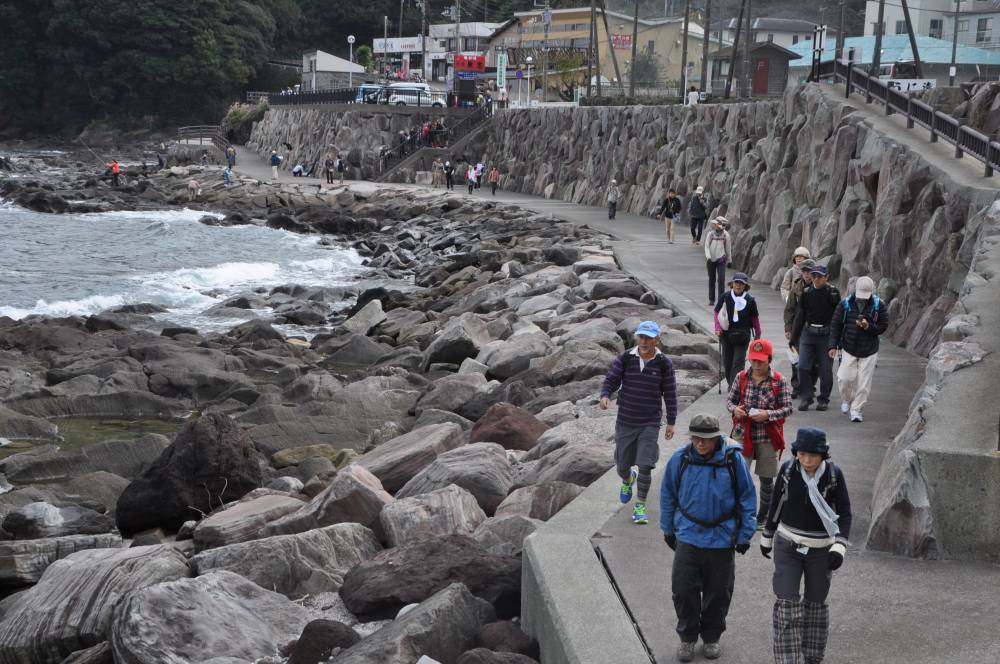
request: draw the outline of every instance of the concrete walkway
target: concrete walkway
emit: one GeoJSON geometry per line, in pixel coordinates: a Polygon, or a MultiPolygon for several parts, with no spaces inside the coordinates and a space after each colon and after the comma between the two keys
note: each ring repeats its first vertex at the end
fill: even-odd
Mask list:
{"type": "MultiPolygon", "coordinates": [[[[996,628],[1000,566],[914,560],[864,550],[874,478],[888,444],[906,419],[910,400],[923,380],[925,360],[897,347],[883,344],[864,423],[854,424],[838,411],[839,399],[835,388],[829,412],[794,413],[786,424],[786,435],[792,439],[798,426],[815,425],[827,430],[835,462],[844,469],[853,504],[852,546],[842,569],[836,573],[829,601],[832,618],[827,664],[894,662],[913,664],[1000,664],[1000,630],[996,628]]],[[[678,227],[676,244],[667,244],[662,223],[622,212],[610,222],[604,209],[505,192],[492,197],[484,187],[473,196],[518,205],[609,233],[622,266],[707,331],[712,327],[703,249],[692,245],[686,226],[678,227]]],[[[670,590],[671,551],[664,545],[658,523],[658,491],[663,462],[654,473],[654,486],[649,499],[650,525],[638,528],[630,522],[630,507],[619,509],[615,516],[598,528],[591,541],[655,662],[673,662],[677,642],[670,590]]],[[[772,563],[761,556],[755,544],[744,557],[738,557],[736,590],[723,643],[723,661],[741,664],[772,662],[770,635],[773,598],[770,586],[772,563]]],[[[764,336],[775,344],[777,370],[791,375],[785,354],[780,295],[760,283],[751,289],[758,301],[764,336]]],[[[683,432],[692,413],[711,412],[729,423],[722,396],[711,390],[679,416],[678,430],[683,432]]],[[[270,170],[250,151],[240,150],[237,171],[266,180],[270,170]]],[[[661,446],[661,460],[686,441],[680,437],[661,446]]],[[[351,187],[361,190],[406,186],[353,182],[351,187]]],[[[318,180],[291,177],[283,172],[281,182],[315,184],[318,180]]],[[[609,582],[600,578],[579,578],[582,587],[609,582]]],[[[622,642],[635,638],[633,633],[621,634],[622,642]]],[[[609,493],[607,501],[617,501],[616,494],[609,493]]]]}

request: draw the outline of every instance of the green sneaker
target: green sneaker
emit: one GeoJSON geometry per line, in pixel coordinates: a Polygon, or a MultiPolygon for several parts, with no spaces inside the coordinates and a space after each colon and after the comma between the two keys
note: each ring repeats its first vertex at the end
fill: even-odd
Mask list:
{"type": "Polygon", "coordinates": [[[632,517],[633,523],[639,525],[648,524],[648,520],[645,503],[641,502],[637,502],[634,506],[632,517]]]}
{"type": "Polygon", "coordinates": [[[630,472],[630,476],[628,481],[621,482],[619,498],[622,504],[626,504],[631,500],[633,491],[633,486],[637,478],[637,470],[633,467],[630,472]]]}

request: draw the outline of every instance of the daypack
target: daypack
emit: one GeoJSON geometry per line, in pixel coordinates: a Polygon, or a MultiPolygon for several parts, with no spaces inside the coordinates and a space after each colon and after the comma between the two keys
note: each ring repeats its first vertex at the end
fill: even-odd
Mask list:
{"type": "Polygon", "coordinates": [[[336,164],[336,168],[338,172],[343,172],[345,169],[344,163],[342,159],[337,159],[336,164]]]}
{"type": "MultiPolygon", "coordinates": [[[[792,468],[796,465],[794,461],[785,466],[780,475],[780,479],[783,489],[781,497],[775,508],[775,522],[780,522],[781,511],[785,502],[787,501],[788,491],[792,468]]],[[[831,461],[825,460],[829,469],[831,479],[824,493],[824,501],[827,495],[831,494],[835,495],[838,489],[837,472],[837,467],[831,461]]]]}
{"type": "Polygon", "coordinates": [[[674,494],[678,496],[677,506],[682,515],[689,520],[705,528],[714,528],[731,519],[735,520],[732,535],[732,546],[735,546],[740,526],[741,515],[735,454],[740,451],[736,448],[728,448],[722,462],[698,458],[692,461],[690,453],[681,454],[681,464],[677,477],[674,494]],[[711,522],[703,520],[686,512],[680,502],[680,492],[681,482],[684,472],[689,465],[709,466],[717,468],[726,467],[730,475],[734,499],[734,506],[730,512],[711,522]]]}
{"type": "MultiPolygon", "coordinates": [[[[879,297],[874,294],[873,299],[872,316],[874,321],[877,322],[881,304],[879,297]]],[[[842,323],[846,323],[849,310],[851,295],[843,300],[843,309],[844,311],[842,323]]]]}

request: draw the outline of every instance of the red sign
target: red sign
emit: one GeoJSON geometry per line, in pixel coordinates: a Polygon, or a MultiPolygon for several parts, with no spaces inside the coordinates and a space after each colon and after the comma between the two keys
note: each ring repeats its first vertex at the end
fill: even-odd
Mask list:
{"type": "Polygon", "coordinates": [[[632,34],[618,34],[614,33],[611,35],[612,47],[615,49],[631,49],[632,45],[632,34]]]}
{"type": "Polygon", "coordinates": [[[486,67],[486,61],[485,56],[480,55],[474,56],[455,55],[454,60],[454,65],[455,71],[463,71],[484,72],[486,67]]]}

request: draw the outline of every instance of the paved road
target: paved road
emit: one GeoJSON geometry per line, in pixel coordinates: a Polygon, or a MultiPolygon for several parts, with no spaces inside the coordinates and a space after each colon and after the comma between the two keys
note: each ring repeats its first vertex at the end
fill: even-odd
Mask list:
{"type": "MultiPolygon", "coordinates": [[[[855,424],[839,413],[836,389],[830,412],[794,413],[785,428],[789,436],[806,423],[826,429],[835,461],[845,469],[854,507],[853,543],[844,566],[836,575],[830,598],[832,620],[828,664],[891,662],[914,664],[1000,664],[1000,631],[995,624],[1000,602],[1000,566],[914,560],[864,550],[863,544],[869,523],[872,485],[885,449],[906,418],[910,400],[923,379],[925,360],[897,347],[884,344],[864,424],[855,424]]],[[[623,266],[697,324],[709,329],[711,316],[707,301],[707,277],[701,247],[693,247],[685,226],[678,229],[676,244],[667,244],[661,223],[622,212],[610,222],[604,209],[500,191],[494,200],[519,205],[609,233],[623,266]]],[[[600,528],[593,539],[655,659],[659,663],[674,661],[676,640],[669,584],[671,553],[662,542],[657,510],[661,466],[654,475],[654,487],[649,501],[651,524],[642,528],[632,525],[627,507],[600,528]]],[[[756,664],[770,661],[771,565],[754,546],[746,556],[738,557],[736,591],[723,644],[725,663],[756,664]]],[[[754,284],[765,337],[774,341],[778,370],[788,374],[779,294],[762,284],[754,284]]],[[[677,427],[683,431],[692,412],[710,412],[724,417],[723,397],[712,390],[681,414],[677,427]]],[[[269,169],[252,152],[241,150],[237,169],[252,177],[269,178],[269,169]]],[[[388,185],[354,182],[352,188],[368,190],[388,185]]],[[[679,442],[663,445],[661,457],[669,455],[679,442]]],[[[473,196],[494,199],[485,188],[473,196]]],[[[602,579],[581,579],[580,583],[602,583],[602,579]]],[[[282,182],[294,180],[283,172],[282,182]]],[[[319,182],[295,178],[304,184],[319,182]]]]}

